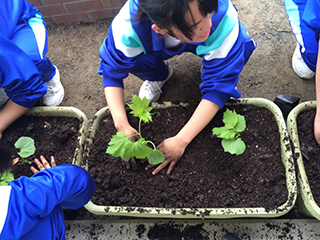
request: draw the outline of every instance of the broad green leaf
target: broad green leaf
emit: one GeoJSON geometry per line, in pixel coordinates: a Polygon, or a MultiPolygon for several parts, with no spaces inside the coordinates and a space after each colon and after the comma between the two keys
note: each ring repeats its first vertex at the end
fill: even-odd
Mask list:
{"type": "Polygon", "coordinates": [[[137,142],[132,142],[128,148],[126,154],[130,157],[134,157],[139,159],[143,159],[147,157],[147,155],[151,153],[153,151],[150,147],[146,146],[147,143],[144,138],[141,138],[136,141],[137,142]]]}
{"type": "Polygon", "coordinates": [[[148,107],[150,102],[144,97],[143,99],[136,95],[132,95],[132,100],[133,104],[128,104],[129,107],[132,111],[129,113],[133,114],[134,117],[138,117],[143,121],[147,123],[147,122],[152,121],[152,118],[150,112],[153,108],[152,107],[148,107]]]}
{"type": "Polygon", "coordinates": [[[159,150],[156,150],[152,151],[152,153],[148,154],[147,159],[148,157],[148,162],[151,164],[155,165],[161,163],[165,160],[165,157],[163,153],[159,150]]]}
{"type": "Polygon", "coordinates": [[[235,131],[239,133],[240,132],[244,131],[246,127],[246,124],[245,117],[239,114],[236,115],[238,115],[238,119],[237,123],[235,127],[235,131]]]}
{"type": "Polygon", "coordinates": [[[23,158],[26,158],[34,154],[35,153],[35,149],[34,140],[32,138],[28,137],[21,137],[15,142],[14,146],[21,151],[17,153],[23,158]]]}
{"type": "Polygon", "coordinates": [[[228,129],[228,128],[224,126],[222,127],[217,127],[212,129],[212,133],[218,137],[219,138],[234,138],[236,136],[236,132],[232,129],[228,129]]]}
{"type": "Polygon", "coordinates": [[[229,152],[229,153],[238,155],[242,154],[245,150],[246,147],[244,142],[239,138],[237,139],[223,139],[222,142],[221,142],[225,152],[229,152]]]}
{"type": "Polygon", "coordinates": [[[123,159],[125,159],[125,155],[127,148],[126,148],[129,143],[131,142],[125,134],[125,131],[121,131],[123,132],[117,132],[116,135],[113,135],[109,143],[109,146],[105,152],[115,157],[120,157],[123,159]]]}
{"type": "Polygon", "coordinates": [[[226,127],[229,128],[234,128],[236,126],[238,119],[238,115],[234,110],[232,111],[228,109],[227,108],[223,115],[223,121],[226,127]]]}
{"type": "Polygon", "coordinates": [[[14,180],[14,176],[13,173],[9,172],[11,171],[6,171],[6,173],[5,171],[1,177],[0,184],[0,186],[7,186],[9,182],[12,182],[10,181],[14,180]]]}

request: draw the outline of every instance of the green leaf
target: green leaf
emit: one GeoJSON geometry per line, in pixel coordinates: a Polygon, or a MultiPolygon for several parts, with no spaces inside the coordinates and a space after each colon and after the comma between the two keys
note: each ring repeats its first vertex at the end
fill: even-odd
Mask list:
{"type": "Polygon", "coordinates": [[[12,173],[9,171],[5,171],[1,177],[0,182],[0,186],[7,186],[9,183],[10,182],[13,180],[14,180],[14,176],[13,173],[12,173]]]}
{"type": "Polygon", "coordinates": [[[238,121],[238,115],[235,111],[235,110],[232,111],[228,109],[227,108],[223,115],[223,121],[226,127],[229,128],[234,128],[236,125],[238,121]]]}
{"type": "Polygon", "coordinates": [[[235,131],[239,133],[240,132],[244,131],[246,127],[246,122],[244,116],[237,114],[238,115],[238,119],[237,123],[235,127],[235,131]]]}
{"type": "Polygon", "coordinates": [[[245,150],[246,146],[244,142],[240,139],[242,138],[237,138],[239,139],[223,139],[221,143],[223,147],[225,152],[229,152],[229,153],[238,155],[242,154],[245,150]]]}
{"type": "Polygon", "coordinates": [[[224,127],[217,127],[212,129],[212,133],[215,135],[219,138],[234,138],[236,136],[236,132],[232,129],[226,128],[228,127],[222,126],[224,127]]]}
{"type": "Polygon", "coordinates": [[[133,104],[128,104],[129,107],[132,111],[129,113],[133,114],[134,117],[138,117],[143,121],[147,123],[147,122],[152,121],[152,118],[150,113],[153,108],[152,107],[148,107],[150,102],[144,97],[143,99],[136,95],[132,95],[132,100],[133,104]]]}
{"type": "Polygon", "coordinates": [[[35,153],[35,149],[34,140],[32,138],[28,137],[21,137],[15,142],[14,146],[21,151],[17,153],[23,158],[26,158],[34,154],[35,153]]]}
{"type": "Polygon", "coordinates": [[[127,145],[130,145],[131,142],[125,134],[125,131],[121,131],[123,132],[117,132],[116,135],[113,135],[109,143],[109,146],[105,152],[115,157],[120,157],[124,160],[128,158],[125,156],[127,149],[127,145]]]}
{"type": "Polygon", "coordinates": [[[144,138],[140,138],[135,142],[131,142],[131,143],[128,147],[126,152],[129,157],[133,157],[137,158],[142,159],[146,158],[148,154],[149,154],[153,151],[150,147],[146,146],[147,143],[144,138]]]}
{"type": "Polygon", "coordinates": [[[156,165],[163,162],[165,160],[165,156],[164,155],[161,151],[156,149],[157,150],[152,151],[152,153],[148,154],[147,159],[148,157],[148,162],[151,164],[156,165]]]}

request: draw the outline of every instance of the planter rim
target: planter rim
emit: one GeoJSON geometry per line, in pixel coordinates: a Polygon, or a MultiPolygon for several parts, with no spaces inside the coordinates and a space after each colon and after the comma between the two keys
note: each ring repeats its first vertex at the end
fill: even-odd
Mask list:
{"type": "MultiPolygon", "coordinates": [[[[148,207],[104,206],[95,204],[90,200],[84,207],[90,212],[97,215],[114,215],[136,217],[169,218],[222,218],[226,219],[231,218],[245,218],[254,217],[269,218],[278,217],[283,215],[291,210],[295,203],[297,195],[297,190],[294,166],[290,144],[286,126],[281,110],[276,104],[269,100],[262,98],[240,98],[242,99],[229,101],[226,105],[235,104],[235,105],[246,104],[251,104],[269,109],[274,115],[277,121],[280,133],[280,142],[284,142],[286,144],[281,144],[281,154],[286,172],[286,181],[288,193],[288,198],[286,202],[277,208],[268,212],[263,207],[249,208],[166,208],[148,207]],[[287,150],[289,145],[290,151],[287,150]]],[[[86,155],[89,156],[90,146],[92,144],[92,140],[96,132],[99,128],[100,123],[102,119],[110,114],[108,107],[104,107],[95,114],[93,122],[89,129],[88,133],[89,143],[86,155]]],[[[157,108],[167,108],[173,106],[186,106],[187,104],[182,102],[178,104],[173,104],[170,102],[165,102],[162,104],[156,103],[152,103],[152,107],[157,108]]],[[[88,163],[84,163],[88,168],[88,163]]]]}
{"type": "Polygon", "coordinates": [[[298,201],[300,209],[304,215],[316,218],[316,219],[320,220],[320,208],[315,201],[310,187],[303,160],[301,151],[299,138],[298,133],[297,118],[299,114],[305,111],[316,109],[316,100],[303,102],[297,105],[289,114],[287,119],[287,123],[290,136],[294,147],[293,150],[296,157],[297,164],[298,168],[298,172],[297,176],[299,184],[299,201],[298,201]]]}
{"type": "Polygon", "coordinates": [[[75,107],[67,106],[38,106],[30,109],[24,114],[27,115],[37,116],[52,117],[70,117],[79,119],[80,123],[79,131],[77,139],[78,143],[79,146],[75,149],[75,151],[72,162],[73,164],[81,166],[83,150],[83,146],[86,138],[87,137],[88,121],[87,116],[79,109],[75,107]]]}

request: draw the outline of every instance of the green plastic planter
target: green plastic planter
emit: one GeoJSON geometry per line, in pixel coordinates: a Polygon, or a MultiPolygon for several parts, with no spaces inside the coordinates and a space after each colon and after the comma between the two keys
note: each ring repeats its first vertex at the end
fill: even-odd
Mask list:
{"type": "MultiPolygon", "coordinates": [[[[205,208],[201,209],[187,208],[173,208],[175,209],[143,207],[104,206],[97,205],[90,201],[84,207],[93,214],[102,215],[114,215],[132,217],[159,218],[209,218],[213,219],[244,218],[254,217],[265,218],[269,218],[278,217],[290,211],[294,205],[296,200],[297,194],[296,180],[292,155],[287,128],[280,109],[276,104],[268,100],[260,98],[243,98],[245,99],[235,100],[234,104],[251,104],[269,109],[274,115],[277,121],[279,127],[281,143],[282,141],[281,150],[282,159],[286,172],[286,179],[288,194],[288,199],[284,204],[275,209],[268,212],[263,208],[205,208]]],[[[93,138],[99,129],[100,121],[110,114],[108,107],[105,107],[96,113],[92,124],[89,128],[88,141],[86,144],[85,154],[89,156],[93,138]]],[[[171,107],[172,103],[166,103],[162,104],[154,104],[153,108],[164,108],[171,107]]],[[[183,102],[180,106],[186,106],[183,102]]],[[[82,163],[87,166],[88,166],[88,163],[82,163]]]]}
{"type": "Polygon", "coordinates": [[[299,139],[298,132],[298,128],[296,119],[301,112],[316,109],[316,101],[308,101],[299,104],[290,112],[287,119],[287,123],[289,132],[294,148],[294,153],[297,158],[298,173],[297,174],[299,188],[299,192],[297,201],[299,209],[300,209],[301,213],[307,216],[316,218],[316,219],[320,220],[320,209],[314,200],[305,169],[301,152],[299,139]]]}
{"type": "Polygon", "coordinates": [[[82,161],[83,150],[84,140],[85,142],[88,126],[88,120],[85,114],[80,110],[74,107],[33,107],[33,108],[29,110],[26,114],[27,115],[39,116],[54,117],[68,117],[75,118],[79,119],[80,123],[78,138],[77,140],[79,144],[75,151],[72,163],[80,166],[80,165],[82,161]]]}

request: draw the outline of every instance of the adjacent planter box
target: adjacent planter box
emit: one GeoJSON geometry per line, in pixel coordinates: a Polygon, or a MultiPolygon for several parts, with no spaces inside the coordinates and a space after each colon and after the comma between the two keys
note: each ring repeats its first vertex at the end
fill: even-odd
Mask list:
{"type": "MultiPolygon", "coordinates": [[[[285,178],[288,196],[286,201],[280,206],[275,209],[267,210],[262,207],[234,208],[205,208],[201,209],[197,208],[163,208],[136,206],[137,207],[127,206],[108,206],[96,205],[91,201],[84,207],[93,214],[102,215],[115,215],[136,217],[167,218],[245,218],[254,217],[269,218],[278,217],[287,213],[291,210],[295,203],[297,195],[297,190],[294,163],[287,128],[280,109],[272,102],[268,100],[260,98],[243,98],[245,99],[236,100],[231,103],[227,103],[227,106],[238,105],[253,105],[261,108],[265,108],[272,112],[276,120],[279,129],[274,131],[280,131],[281,157],[285,171],[285,178]]],[[[110,115],[109,109],[106,107],[96,113],[94,117],[93,123],[89,128],[87,141],[85,145],[83,166],[88,168],[90,164],[88,161],[93,144],[95,134],[99,131],[99,127],[104,118],[110,115]]],[[[173,106],[171,103],[166,103],[161,105],[157,104],[153,106],[156,108],[165,108],[173,106]]],[[[209,153],[208,156],[213,156],[215,153],[209,153]]],[[[107,140],[106,138],[105,147],[107,147],[108,138],[107,140]]],[[[105,154],[102,150],[101,154],[105,154]]],[[[134,183],[133,185],[128,187],[134,187],[134,183]]]]}
{"type": "MultiPolygon", "coordinates": [[[[303,154],[301,150],[301,138],[299,141],[297,118],[302,112],[306,111],[315,110],[316,108],[316,101],[309,101],[298,104],[289,114],[287,120],[287,124],[291,140],[292,140],[293,146],[294,155],[296,159],[298,168],[297,178],[298,180],[299,192],[297,202],[301,213],[307,216],[316,218],[320,221],[320,208],[316,202],[315,202],[309,182],[305,167],[303,158],[303,154]]],[[[310,134],[310,138],[314,138],[314,134],[310,134]]],[[[317,161],[319,159],[310,159],[313,161],[317,161]]],[[[309,130],[313,133],[313,129],[309,130]]],[[[312,122],[315,119],[311,119],[312,122]]]]}
{"type": "MultiPolygon", "coordinates": [[[[32,162],[35,157],[39,158],[40,155],[44,155],[49,160],[51,154],[55,156],[58,164],[69,163],[80,165],[82,160],[83,150],[83,145],[86,137],[88,126],[88,121],[86,115],[80,110],[74,107],[35,107],[31,109],[23,116],[17,120],[10,126],[5,131],[2,138],[8,143],[8,147],[14,147],[14,143],[20,136],[30,136],[36,141],[36,154],[26,159],[32,162]],[[73,123],[67,126],[74,126],[74,129],[66,129],[65,132],[53,132],[62,130],[63,126],[57,124],[63,121],[58,120],[60,117],[73,118],[79,120],[79,125],[73,123]],[[34,119],[42,118],[40,122],[36,121],[27,122],[30,117],[34,119]],[[45,148],[49,151],[37,149],[37,146],[41,146],[41,149],[45,148]],[[62,147],[57,148],[55,142],[60,144],[62,147]],[[67,146],[69,141],[72,141],[72,146],[67,146]],[[74,148],[70,152],[70,147],[74,148]],[[53,121],[55,118],[57,121],[53,121]]],[[[18,171],[20,174],[20,167],[22,171],[21,175],[32,174],[27,163],[18,167],[18,171]]],[[[63,123],[68,124],[64,120],[63,123]]]]}

